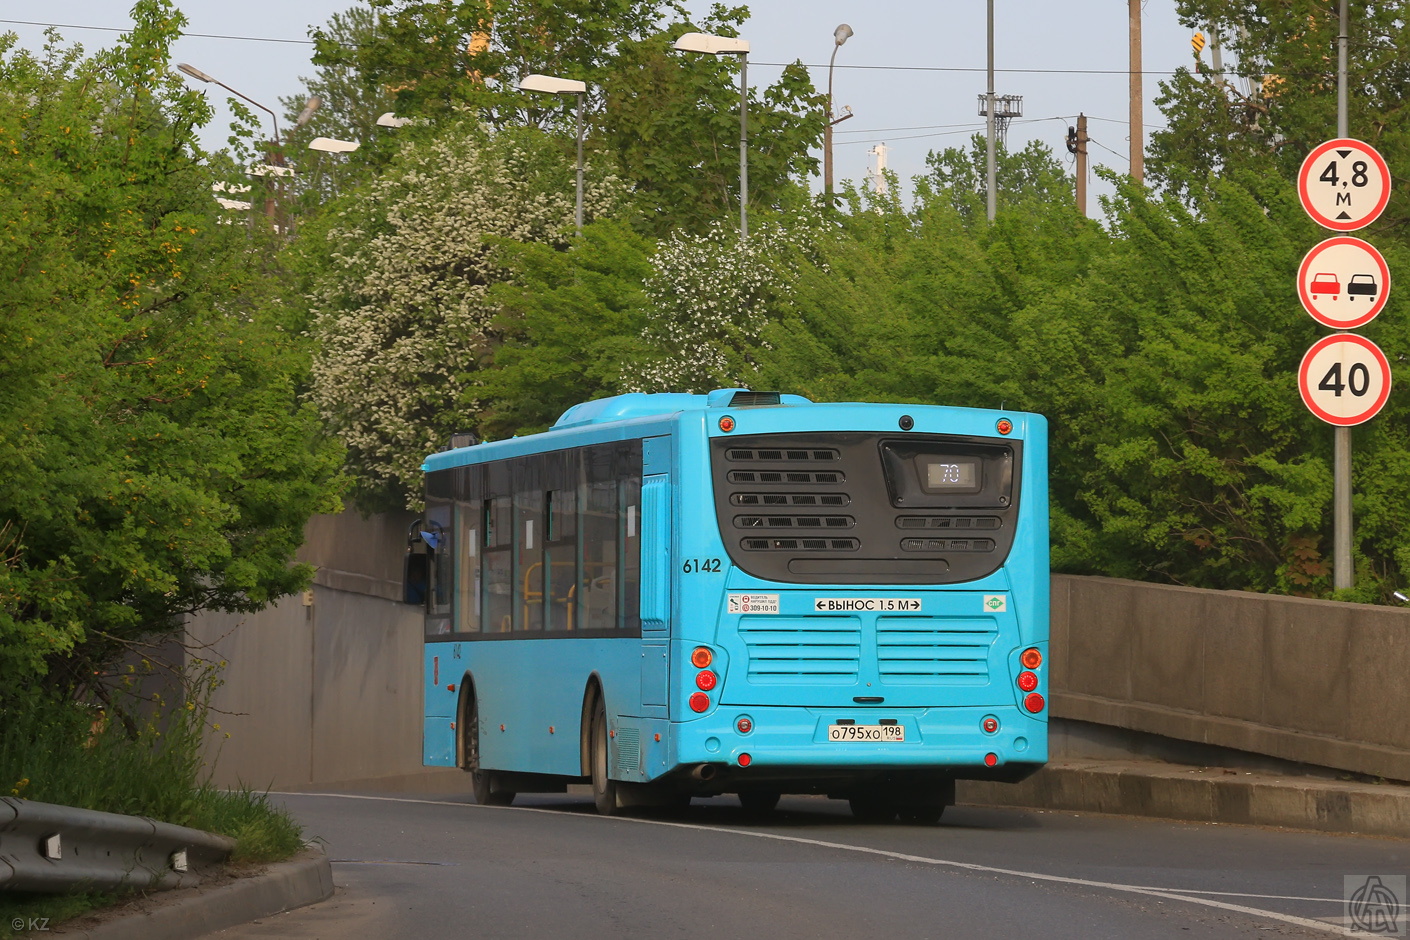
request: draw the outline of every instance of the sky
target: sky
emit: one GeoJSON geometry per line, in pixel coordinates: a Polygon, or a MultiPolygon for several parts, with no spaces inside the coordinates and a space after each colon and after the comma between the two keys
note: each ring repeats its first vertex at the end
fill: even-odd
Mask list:
{"type": "MultiPolygon", "coordinates": [[[[851,106],[854,117],[836,126],[834,155],[836,180],[864,180],[877,164],[872,148],[885,143],[887,166],[903,180],[924,171],[927,152],[966,144],[971,134],[984,131],[977,98],[986,90],[986,2],[970,0],[753,0],[742,35],[751,42],[749,76],[752,86],[773,82],[784,64],[798,59],[809,66],[815,85],[825,90],[835,27],[846,22],[855,33],[838,52],[834,77],[834,114],[851,106]]],[[[1064,161],[1071,161],[1063,142],[1079,111],[1089,116],[1091,163],[1128,171],[1128,4],[1122,0],[994,0],[996,94],[1023,95],[1022,114],[1009,128],[1009,149],[1019,149],[1030,139],[1042,140],[1064,161]]],[[[313,75],[309,31],[355,3],[348,0],[176,0],[190,22],[174,51],[175,61],[188,63],[283,115],[278,99],[302,95],[302,78],[313,75]]],[[[0,30],[17,32],[22,47],[42,48],[44,24],[59,25],[61,34],[91,50],[112,44],[129,24],[130,0],[49,0],[33,7],[16,2],[0,5],[0,30]]],[[[1193,64],[1190,32],[1177,21],[1174,0],[1145,0],[1143,15],[1143,60],[1146,136],[1164,121],[1154,104],[1159,82],[1179,66],[1193,64]]],[[[218,107],[216,120],[202,135],[208,148],[224,146],[229,118],[222,89],[204,84],[218,107]]],[[[705,10],[705,0],[688,0],[690,10],[705,10]]],[[[1091,176],[1093,195],[1108,189],[1091,176]]]]}

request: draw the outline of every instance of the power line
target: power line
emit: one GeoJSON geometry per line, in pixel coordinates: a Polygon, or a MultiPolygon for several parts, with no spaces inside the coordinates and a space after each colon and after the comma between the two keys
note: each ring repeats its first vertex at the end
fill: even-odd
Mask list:
{"type": "MultiPolygon", "coordinates": [[[[986,71],[981,67],[898,66],[842,64],[834,67],[838,69],[896,71],[976,73],[986,71]]],[[[998,68],[996,72],[1010,74],[1079,74],[1102,75],[1131,75],[1130,71],[1123,69],[1055,69],[1021,68],[998,68]]],[[[265,37],[183,32],[182,37],[218,39],[236,41],[313,45],[314,41],[265,37]]],[[[73,24],[62,24],[10,19],[0,19],[0,23],[63,29],[73,29],[122,33],[131,31],[132,27],[122,28],[73,24]]],[[[761,61],[749,63],[753,65],[784,68],[794,64],[790,62],[768,62],[761,61]]],[[[1175,75],[1174,71],[1143,70],[1142,74],[1159,75],[1175,75]]],[[[826,68],[821,64],[804,64],[805,68],[826,68]]]]}
{"type": "MultiPolygon", "coordinates": [[[[73,29],[122,33],[131,32],[134,27],[120,28],[71,24],[62,24],[6,19],[0,19],[0,23],[15,25],[22,25],[61,29],[73,29]]],[[[181,37],[205,38],[242,41],[293,44],[315,45],[312,40],[300,40],[232,35],[182,32],[181,37]]]]}

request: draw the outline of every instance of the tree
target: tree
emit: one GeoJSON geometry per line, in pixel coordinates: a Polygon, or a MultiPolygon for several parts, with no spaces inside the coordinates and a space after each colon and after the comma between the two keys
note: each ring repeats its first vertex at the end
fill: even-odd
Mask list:
{"type": "MultiPolygon", "coordinates": [[[[674,53],[671,43],[690,27],[679,23],[664,32],[643,39],[624,42],[614,69],[605,77],[606,111],[602,120],[605,146],[615,157],[623,177],[633,182],[642,202],[649,230],[661,237],[682,229],[700,235],[717,221],[737,216],[740,206],[738,57],[674,53]]],[[[824,98],[814,91],[805,68],[797,61],[785,68],[778,82],[758,93],[751,86],[747,114],[750,212],[796,210],[808,202],[805,178],[817,171],[817,161],[808,153],[819,146],[825,116],[824,98]]],[[[734,36],[748,12],[741,8],[726,10],[718,5],[701,27],[706,32],[734,36]]]]}
{"type": "MultiPolygon", "coordinates": [[[[1336,135],[1338,4],[1285,3],[1276,0],[1184,0],[1177,5],[1183,22],[1192,27],[1217,30],[1234,65],[1223,77],[1201,67],[1198,73],[1184,68],[1162,87],[1157,103],[1166,114],[1168,128],[1152,133],[1147,165],[1151,180],[1181,193],[1202,187],[1211,174],[1231,174],[1241,169],[1274,173],[1291,181],[1306,154],[1318,143],[1336,135]]],[[[1372,142],[1394,168],[1410,161],[1410,121],[1402,104],[1410,88],[1410,65],[1403,52],[1410,44],[1410,29],[1400,5],[1356,0],[1350,4],[1349,117],[1351,135],[1372,142]]],[[[1379,229],[1398,229],[1410,214],[1404,193],[1396,194],[1379,229]]]]}
{"type": "Polygon", "coordinates": [[[314,32],[316,66],[350,68],[369,88],[392,95],[397,113],[435,122],[469,109],[491,127],[564,125],[563,109],[551,108],[517,90],[519,81],[528,74],[541,73],[586,81],[595,101],[621,41],[650,34],[668,11],[684,17],[683,7],[667,0],[367,0],[379,21],[377,30],[361,34],[350,48],[334,30],[314,32]]]}
{"type": "Polygon", "coordinates": [[[486,299],[498,312],[490,327],[500,339],[491,368],[482,371],[470,395],[482,403],[478,429],[489,439],[545,430],[571,405],[624,392],[643,368],[658,354],[643,340],[649,303],[644,285],[651,275],[654,244],[623,221],[607,219],[588,224],[569,252],[549,243],[498,242],[498,257],[512,279],[492,286],[486,299]]]}
{"type": "MultiPolygon", "coordinates": [[[[297,210],[302,216],[313,212],[318,205],[375,174],[395,153],[399,129],[379,127],[376,122],[381,115],[393,110],[393,95],[384,87],[366,83],[341,56],[320,66],[314,79],[304,78],[305,94],[294,98],[281,98],[289,128],[285,138],[285,150],[298,170],[291,182],[298,202],[297,210]],[[316,137],[355,141],[361,146],[351,154],[333,154],[308,150],[308,144],[316,137]],[[314,97],[319,105],[302,127],[295,123],[314,97]]],[[[376,41],[378,21],[373,11],[363,6],[332,15],[325,29],[317,33],[321,41],[342,48],[357,48],[376,41]]]]}
{"type": "MultiPolygon", "coordinates": [[[[492,241],[541,242],[564,250],[573,222],[573,171],[549,138],[533,129],[492,134],[469,120],[431,138],[409,140],[384,174],[331,209],[318,230],[306,228],[302,249],[312,254],[315,274],[309,287],[317,349],[310,397],[326,424],[346,443],[358,503],[366,509],[421,503],[421,460],[445,445],[451,433],[476,427],[482,409],[475,392],[478,371],[490,358],[498,338],[492,324],[497,311],[486,292],[509,277],[492,241]]],[[[585,210],[589,218],[609,212],[621,195],[615,179],[594,175],[586,192],[585,210]]]]}
{"type": "Polygon", "coordinates": [[[224,224],[210,191],[218,177],[200,159],[193,132],[210,115],[202,96],[185,88],[170,69],[169,46],[186,20],[165,0],[138,0],[133,27],[114,49],[87,60],[52,36],[41,57],[13,49],[13,36],[0,43],[0,274],[0,512],[7,565],[0,577],[0,687],[10,692],[42,679],[51,689],[73,691],[139,638],[170,635],[187,615],[206,609],[249,612],[304,586],[312,572],[291,562],[309,514],[336,507],[338,447],[319,433],[313,413],[295,397],[308,360],[299,317],[273,297],[279,262],[262,230],[224,224]]]}

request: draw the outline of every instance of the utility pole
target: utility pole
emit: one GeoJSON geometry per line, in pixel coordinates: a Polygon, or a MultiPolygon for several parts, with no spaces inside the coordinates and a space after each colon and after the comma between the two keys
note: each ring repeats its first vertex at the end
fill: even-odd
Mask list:
{"type": "Polygon", "coordinates": [[[1086,217],[1087,211],[1088,135],[1087,128],[1087,120],[1084,113],[1079,113],[1076,126],[1068,128],[1067,149],[1076,157],[1075,183],[1076,187],[1076,205],[1082,215],[1086,217]]]}
{"type": "Polygon", "coordinates": [[[994,0],[987,1],[987,81],[986,104],[986,152],[987,156],[986,189],[986,208],[988,221],[993,222],[996,215],[996,166],[995,143],[996,120],[995,109],[994,54],[994,0]]]}
{"type": "Polygon", "coordinates": [[[1129,86],[1130,130],[1130,174],[1137,183],[1142,183],[1144,175],[1143,154],[1143,101],[1141,33],[1141,0],[1128,0],[1130,44],[1129,86]]]}
{"type": "MultiPolygon", "coordinates": [[[[1352,453],[1351,428],[1339,426],[1334,429],[1334,496],[1333,581],[1335,589],[1351,589],[1354,585],[1354,572],[1352,564],[1352,453]]],[[[1347,86],[1349,17],[1347,0],[1340,0],[1338,37],[1337,110],[1337,138],[1349,138],[1348,90],[1347,86]]]]}

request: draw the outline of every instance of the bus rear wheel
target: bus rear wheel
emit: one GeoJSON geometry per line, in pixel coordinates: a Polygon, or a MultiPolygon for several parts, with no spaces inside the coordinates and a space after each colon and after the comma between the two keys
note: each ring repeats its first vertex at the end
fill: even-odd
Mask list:
{"type": "Polygon", "coordinates": [[[619,814],[621,810],[617,781],[609,778],[608,729],[604,703],[599,697],[590,727],[590,766],[592,787],[596,811],[599,815],[610,816],[619,814]]]}
{"type": "Polygon", "coordinates": [[[502,806],[511,805],[517,795],[513,792],[494,788],[494,773],[480,768],[480,725],[477,703],[472,699],[469,706],[469,713],[465,725],[466,769],[470,773],[473,793],[476,801],[479,805],[502,806]]]}
{"type": "Polygon", "coordinates": [[[897,803],[889,794],[874,792],[857,794],[849,799],[849,805],[854,818],[863,823],[887,823],[896,818],[898,811],[897,803]]]}

